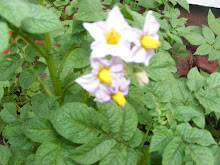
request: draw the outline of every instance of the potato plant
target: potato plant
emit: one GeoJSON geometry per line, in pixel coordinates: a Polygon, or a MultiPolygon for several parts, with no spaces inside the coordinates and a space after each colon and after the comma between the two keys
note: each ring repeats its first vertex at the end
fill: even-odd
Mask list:
{"type": "Polygon", "coordinates": [[[181,77],[176,74],[177,55],[184,58],[188,55],[184,39],[197,48],[194,55],[209,55],[209,60],[220,60],[220,23],[210,10],[207,17],[209,27],[204,25],[202,27],[192,26],[184,27],[187,22],[187,18],[179,18],[180,12],[177,5],[189,11],[189,5],[186,0],[70,0],[0,0],[0,130],[2,142],[0,146],[0,164],[7,165],[74,165],[78,164],[89,165],[183,165],[218,165],[220,161],[220,121],[220,74],[218,68],[213,74],[208,74],[195,67],[191,69],[186,77],[181,77]]]}

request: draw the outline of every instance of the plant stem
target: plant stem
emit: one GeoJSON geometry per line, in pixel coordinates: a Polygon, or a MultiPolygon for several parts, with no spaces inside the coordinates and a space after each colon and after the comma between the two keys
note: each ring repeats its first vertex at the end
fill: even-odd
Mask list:
{"type": "Polygon", "coordinates": [[[69,83],[63,90],[61,97],[61,106],[63,104],[65,95],[68,89],[75,84],[75,81],[73,81],[69,83]]]}
{"type": "MultiPolygon", "coordinates": [[[[56,69],[54,60],[52,55],[47,55],[47,53],[26,34],[24,33],[18,28],[14,26],[9,23],[8,24],[9,28],[11,29],[25,39],[31,45],[45,58],[50,74],[50,75],[54,89],[55,93],[57,96],[61,96],[61,90],[60,81],[58,77],[56,77],[56,69]]],[[[51,43],[49,38],[50,36],[51,35],[47,34],[44,36],[46,37],[45,42],[47,48],[50,49],[52,48],[51,43]]]]}
{"type": "Polygon", "coordinates": [[[49,56],[46,58],[45,58],[50,74],[51,80],[53,85],[54,91],[56,96],[61,96],[61,92],[62,94],[61,89],[60,80],[58,76],[57,78],[56,69],[56,68],[54,60],[52,55],[50,56],[49,56]]]}
{"type": "Polygon", "coordinates": [[[151,154],[150,152],[149,154],[149,147],[148,147],[145,153],[143,158],[142,158],[140,163],[138,164],[141,165],[146,165],[149,158],[151,154]]]}
{"type": "Polygon", "coordinates": [[[44,4],[43,0],[38,0],[38,2],[37,0],[38,4],[44,6],[44,4]]]}
{"type": "Polygon", "coordinates": [[[64,58],[62,60],[58,70],[58,74],[60,74],[62,71],[63,70],[63,66],[71,52],[75,49],[76,45],[77,44],[73,44],[71,48],[68,50],[64,56],[64,58]]]}
{"type": "MultiPolygon", "coordinates": [[[[44,89],[48,96],[52,97],[54,95],[52,93],[45,83],[43,82],[39,76],[40,75],[37,75],[37,79],[44,89]]],[[[19,49],[23,57],[28,64],[31,70],[32,69],[35,73],[35,71],[31,63],[27,60],[26,59],[26,55],[22,49],[20,47],[19,49]]]]}
{"type": "MultiPolygon", "coordinates": [[[[49,53],[48,55],[45,59],[50,73],[51,80],[53,85],[54,91],[56,96],[61,96],[61,89],[60,80],[58,76],[57,75],[57,71],[54,59],[52,54],[49,53]]],[[[48,50],[50,52],[52,49],[52,45],[50,35],[49,33],[45,33],[45,46],[48,50]]]]}
{"type": "Polygon", "coordinates": [[[83,97],[82,103],[86,103],[87,102],[89,93],[86,91],[85,90],[83,97]]]}

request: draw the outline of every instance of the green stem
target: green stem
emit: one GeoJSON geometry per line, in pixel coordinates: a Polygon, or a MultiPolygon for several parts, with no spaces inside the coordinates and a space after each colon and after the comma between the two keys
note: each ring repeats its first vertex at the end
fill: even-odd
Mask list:
{"type": "Polygon", "coordinates": [[[75,84],[75,81],[73,81],[69,83],[63,90],[61,97],[61,106],[63,104],[65,95],[68,89],[75,84]]]}
{"type": "Polygon", "coordinates": [[[45,33],[45,46],[50,52],[52,49],[52,45],[50,35],[50,33],[45,33]]]}
{"type": "Polygon", "coordinates": [[[38,4],[44,6],[44,4],[43,0],[38,0],[38,2],[37,0],[38,4]]]}
{"type": "MultiPolygon", "coordinates": [[[[61,90],[60,79],[57,75],[57,71],[55,63],[53,56],[49,53],[48,55],[45,59],[50,73],[51,80],[53,85],[54,91],[56,96],[61,96],[61,90]]],[[[50,52],[52,49],[52,45],[50,35],[50,33],[45,33],[45,46],[48,50],[50,52]]]]}
{"type": "MultiPolygon", "coordinates": [[[[48,96],[52,97],[53,95],[49,88],[47,86],[41,79],[39,76],[40,75],[37,75],[37,79],[44,89],[48,96]]],[[[27,60],[26,59],[26,55],[22,49],[20,47],[19,49],[24,59],[28,64],[31,70],[32,69],[35,73],[35,71],[31,63],[27,60]]]]}
{"type": "Polygon", "coordinates": [[[53,95],[49,88],[47,86],[41,79],[37,74],[37,79],[44,89],[48,96],[52,97],[53,95]]]}
{"type": "Polygon", "coordinates": [[[149,158],[151,154],[150,152],[149,154],[149,147],[148,147],[142,159],[141,158],[141,163],[140,161],[139,165],[146,165],[149,158]]]}
{"type": "Polygon", "coordinates": [[[64,58],[62,60],[58,70],[58,74],[60,74],[62,71],[63,70],[63,66],[71,52],[75,49],[76,45],[77,44],[73,44],[71,48],[68,50],[64,56],[64,58]]]}
{"type": "Polygon", "coordinates": [[[61,92],[62,94],[61,89],[60,80],[58,76],[57,78],[56,72],[57,74],[56,69],[56,68],[53,56],[51,55],[50,55],[46,58],[45,58],[50,74],[51,80],[53,85],[54,91],[56,96],[61,96],[61,92]]]}
{"type": "Polygon", "coordinates": [[[83,97],[82,103],[86,103],[87,102],[89,93],[86,91],[85,90],[83,97]]]}
{"type": "Polygon", "coordinates": [[[126,0],[123,0],[123,7],[126,3],[126,0]]]}

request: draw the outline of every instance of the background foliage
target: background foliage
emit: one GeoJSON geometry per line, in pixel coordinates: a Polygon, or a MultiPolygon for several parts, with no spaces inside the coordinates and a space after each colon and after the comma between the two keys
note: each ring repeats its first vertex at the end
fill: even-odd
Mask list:
{"type": "Polygon", "coordinates": [[[184,57],[188,55],[182,39],[187,39],[191,45],[199,46],[193,55],[209,55],[210,60],[220,59],[220,28],[219,18],[215,18],[211,10],[207,16],[209,27],[184,26],[188,19],[179,18],[180,12],[176,5],[180,5],[189,12],[189,6],[186,0],[135,0],[126,0],[122,1],[116,0],[43,0],[0,0],[0,53],[9,47],[9,54],[0,54],[0,96],[1,100],[0,123],[0,131],[3,135],[4,145],[0,145],[0,164],[55,165],[93,164],[108,165],[146,165],[160,164],[167,165],[179,165],[183,164],[192,165],[217,165],[220,161],[219,133],[220,125],[220,73],[216,72],[211,74],[201,74],[197,67],[192,68],[186,77],[179,77],[176,73],[176,56],[171,56],[173,51],[179,56],[184,57]],[[73,80],[89,69],[90,47],[92,38],[82,26],[82,22],[93,22],[105,19],[109,10],[114,6],[119,6],[124,16],[131,26],[141,28],[148,9],[153,9],[153,13],[161,25],[159,33],[161,44],[147,67],[140,65],[149,75],[150,81],[147,85],[140,87],[131,75],[130,79],[131,83],[126,105],[120,108],[115,102],[106,104],[94,102],[92,97],[77,84],[73,80]],[[144,7],[147,11],[142,14],[137,13],[144,7]],[[35,40],[44,40],[44,43],[36,43],[35,40]],[[12,31],[12,35],[9,39],[8,31],[12,31]],[[164,6],[164,10],[160,10],[160,5],[164,6]]]}

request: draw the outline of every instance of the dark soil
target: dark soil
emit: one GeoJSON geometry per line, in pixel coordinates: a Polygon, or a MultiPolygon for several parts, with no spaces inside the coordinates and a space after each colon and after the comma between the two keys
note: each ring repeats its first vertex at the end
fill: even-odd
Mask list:
{"type": "Polygon", "coordinates": [[[2,134],[0,134],[0,145],[4,145],[3,140],[2,134]]]}

